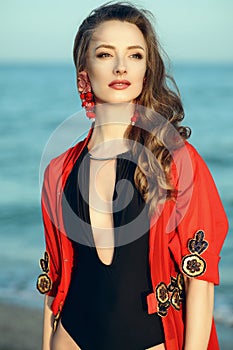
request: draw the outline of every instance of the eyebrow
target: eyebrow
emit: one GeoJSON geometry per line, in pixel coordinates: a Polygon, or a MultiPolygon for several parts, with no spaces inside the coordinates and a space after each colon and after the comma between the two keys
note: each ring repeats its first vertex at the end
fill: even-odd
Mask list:
{"type": "MultiPolygon", "coordinates": [[[[115,47],[114,46],[106,44],[102,44],[98,46],[95,48],[95,51],[100,48],[104,48],[113,49],[114,51],[115,47]]],[[[141,46],[139,45],[134,45],[132,46],[128,46],[127,48],[128,50],[133,49],[140,49],[144,51],[146,50],[141,46]]]]}

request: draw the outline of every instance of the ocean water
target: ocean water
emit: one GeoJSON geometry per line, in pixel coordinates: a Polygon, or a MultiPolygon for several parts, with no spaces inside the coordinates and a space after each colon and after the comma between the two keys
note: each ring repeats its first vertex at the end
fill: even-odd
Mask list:
{"type": "MultiPolygon", "coordinates": [[[[1,248],[0,271],[0,301],[9,302],[42,308],[43,297],[35,289],[36,278],[40,272],[38,261],[44,250],[44,240],[40,209],[40,162],[45,146],[55,129],[71,116],[81,109],[78,95],[76,91],[75,71],[73,66],[68,64],[0,64],[0,109],[1,113],[0,122],[0,144],[1,148],[0,159],[1,168],[0,179],[1,194],[0,199],[0,236],[1,248]]],[[[233,280],[232,276],[233,256],[233,240],[232,235],[233,213],[233,120],[232,116],[233,106],[233,64],[173,64],[173,73],[180,90],[186,113],[184,124],[190,126],[192,130],[190,141],[201,154],[209,166],[220,193],[230,224],[230,230],[222,251],[222,258],[220,263],[221,285],[216,288],[215,316],[218,323],[224,330],[219,337],[230,337],[230,331],[226,334],[226,330],[233,326],[233,280]]],[[[90,124],[82,114],[73,131],[78,137],[87,131],[90,124]]],[[[68,144],[64,134],[60,138],[57,142],[57,155],[68,144]]]]}

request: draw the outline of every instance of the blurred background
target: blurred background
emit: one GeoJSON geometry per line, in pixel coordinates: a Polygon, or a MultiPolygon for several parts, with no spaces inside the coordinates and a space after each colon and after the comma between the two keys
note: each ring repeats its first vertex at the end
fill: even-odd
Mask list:
{"type": "MultiPolygon", "coordinates": [[[[38,1],[34,2],[27,0],[0,1],[0,143],[1,147],[0,160],[1,165],[0,182],[0,242],[1,246],[0,275],[0,350],[30,349],[35,350],[40,349],[43,298],[35,289],[36,280],[40,270],[38,262],[44,251],[44,240],[40,209],[40,161],[46,145],[56,129],[66,120],[81,110],[80,102],[76,87],[75,68],[72,61],[73,42],[78,26],[91,10],[105,2],[96,0],[38,1]]],[[[233,114],[233,48],[231,36],[233,29],[233,2],[229,0],[186,1],[182,0],[141,0],[133,3],[150,10],[155,16],[155,26],[161,45],[167,53],[171,61],[171,72],[174,76],[181,93],[186,115],[184,124],[192,127],[192,135],[190,141],[197,149],[208,164],[218,188],[230,223],[230,230],[222,251],[222,258],[220,263],[221,285],[216,287],[215,316],[222,350],[232,349],[233,341],[233,280],[232,275],[233,257],[232,253],[233,243],[232,233],[233,213],[233,114]]],[[[90,124],[82,113],[78,113],[77,129],[75,133],[78,138],[87,131],[90,124]]],[[[57,154],[61,153],[68,144],[61,135],[56,148],[57,154]]]]}

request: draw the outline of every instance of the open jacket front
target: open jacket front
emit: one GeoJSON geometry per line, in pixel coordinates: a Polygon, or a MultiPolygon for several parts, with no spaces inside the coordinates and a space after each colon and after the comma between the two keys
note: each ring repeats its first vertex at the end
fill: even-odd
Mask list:
{"type": "MultiPolygon", "coordinates": [[[[183,350],[184,340],[185,294],[183,279],[183,275],[219,284],[218,264],[220,259],[219,254],[228,229],[227,219],[212,177],[204,161],[193,147],[186,141],[183,146],[174,152],[171,168],[171,180],[177,191],[176,200],[169,200],[160,204],[157,212],[150,220],[149,256],[150,274],[154,292],[147,296],[148,313],[158,313],[162,318],[165,335],[165,348],[171,350],[183,350]]],[[[65,184],[73,166],[90,138],[92,132],[92,128],[86,138],[50,162],[45,171],[42,192],[42,210],[45,234],[46,248],[45,254],[40,263],[43,272],[38,278],[37,287],[40,292],[55,297],[52,306],[52,310],[55,317],[54,324],[55,330],[69,287],[73,262],[73,252],[72,245],[65,231],[62,213],[62,195],[65,184]]],[[[214,320],[213,321],[208,350],[214,350],[219,349],[214,320]]]]}

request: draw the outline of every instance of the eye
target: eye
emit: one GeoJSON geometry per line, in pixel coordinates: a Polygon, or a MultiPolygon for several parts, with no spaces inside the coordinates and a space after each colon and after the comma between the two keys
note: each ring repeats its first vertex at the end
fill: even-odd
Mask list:
{"type": "Polygon", "coordinates": [[[101,52],[97,54],[98,59],[99,58],[104,58],[109,57],[112,55],[109,53],[105,52],[101,52]]]}
{"type": "Polygon", "coordinates": [[[140,53],[135,53],[130,56],[131,57],[137,59],[143,59],[143,55],[140,53]]]}

